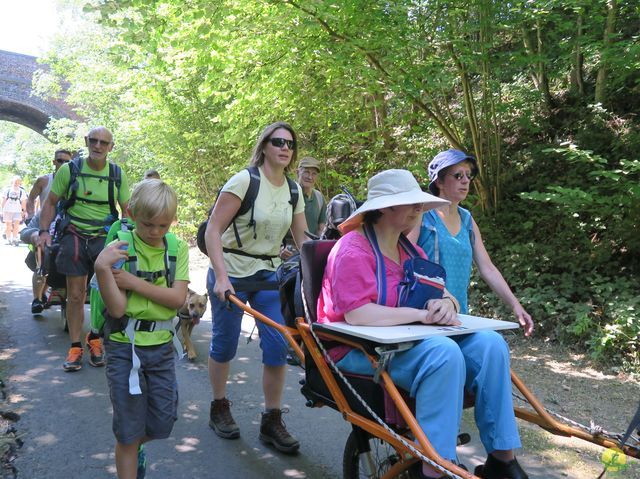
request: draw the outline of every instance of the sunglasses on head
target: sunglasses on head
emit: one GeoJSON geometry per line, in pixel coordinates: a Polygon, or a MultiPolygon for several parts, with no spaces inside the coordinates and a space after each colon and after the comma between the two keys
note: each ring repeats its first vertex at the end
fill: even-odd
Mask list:
{"type": "Polygon", "coordinates": [[[109,141],[99,139],[95,138],[88,137],[87,139],[90,145],[94,145],[107,146],[111,144],[111,142],[109,141]]]}
{"type": "Polygon", "coordinates": [[[475,174],[471,173],[470,173],[456,172],[458,173],[450,174],[450,176],[454,177],[457,181],[461,181],[465,176],[469,181],[471,181],[475,178],[475,174]]]}
{"type": "Polygon", "coordinates": [[[54,160],[55,162],[60,164],[69,162],[70,160],[63,158],[55,158],[54,160]]]}
{"type": "Polygon", "coordinates": [[[283,148],[286,144],[289,149],[292,150],[295,148],[296,144],[297,143],[293,140],[288,140],[283,138],[279,138],[278,137],[274,138],[270,138],[269,141],[273,146],[279,148],[283,148]]]}

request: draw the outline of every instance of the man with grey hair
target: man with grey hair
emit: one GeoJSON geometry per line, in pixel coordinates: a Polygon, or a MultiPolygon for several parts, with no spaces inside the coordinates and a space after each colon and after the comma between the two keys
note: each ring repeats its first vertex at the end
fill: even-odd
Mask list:
{"type": "MultiPolygon", "coordinates": [[[[67,319],[71,346],[62,368],[67,372],[81,370],[83,351],[81,337],[84,320],[84,308],[88,275],[92,275],[94,262],[104,245],[106,234],[110,226],[118,217],[117,203],[124,214],[130,195],[127,177],[120,167],[108,161],[107,157],[114,145],[112,134],[107,128],[101,126],[92,129],[85,138],[85,144],[88,150],[87,158],[78,158],[64,165],[58,170],[40,215],[39,245],[43,247],[51,245],[50,228],[56,212],[56,205],[60,199],[64,199],[60,242],[55,264],[59,273],[66,275],[67,297],[67,319]]],[[[90,353],[89,363],[96,368],[105,365],[102,343],[98,335],[92,331],[86,335],[86,345],[90,353]]]]}

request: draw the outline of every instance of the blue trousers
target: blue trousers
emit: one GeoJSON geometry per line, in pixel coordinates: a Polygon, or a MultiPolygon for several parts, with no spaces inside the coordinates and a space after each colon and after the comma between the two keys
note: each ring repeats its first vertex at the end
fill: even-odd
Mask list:
{"type": "MultiPolygon", "coordinates": [[[[464,389],[475,395],[475,418],[483,445],[488,453],[498,450],[508,450],[521,447],[512,402],[510,372],[510,361],[508,347],[501,335],[493,331],[485,331],[467,335],[447,337],[434,337],[425,339],[409,350],[396,354],[390,362],[388,371],[395,384],[410,393],[416,400],[416,418],[432,445],[441,456],[449,460],[456,459],[456,442],[462,414],[464,389]]],[[[343,371],[367,375],[374,374],[369,362],[360,350],[352,350],[336,364],[343,371]]]]}
{"type": "MultiPolygon", "coordinates": [[[[217,362],[227,362],[234,358],[236,354],[241,327],[243,311],[232,303],[230,311],[226,306],[226,302],[220,301],[213,292],[215,284],[215,274],[209,267],[207,279],[207,287],[211,303],[212,317],[212,335],[209,352],[209,356],[217,362]]],[[[256,321],[260,339],[260,344],[263,354],[263,364],[270,366],[282,366],[286,364],[287,347],[288,343],[278,331],[260,321],[256,321]]],[[[254,292],[236,292],[236,296],[244,302],[249,302],[253,308],[279,324],[285,324],[281,311],[279,294],[278,290],[265,290],[254,292]]],[[[244,278],[229,278],[235,289],[245,283],[253,283],[263,281],[275,281],[275,272],[262,270],[251,276],[244,278]]]]}

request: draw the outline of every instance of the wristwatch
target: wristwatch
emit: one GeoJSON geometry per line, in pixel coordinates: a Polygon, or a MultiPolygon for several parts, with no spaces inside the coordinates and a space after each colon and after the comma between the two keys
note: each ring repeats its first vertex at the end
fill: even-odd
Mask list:
{"type": "Polygon", "coordinates": [[[41,235],[41,234],[47,232],[45,233],[49,233],[49,230],[47,229],[40,229],[38,234],[41,235]]]}

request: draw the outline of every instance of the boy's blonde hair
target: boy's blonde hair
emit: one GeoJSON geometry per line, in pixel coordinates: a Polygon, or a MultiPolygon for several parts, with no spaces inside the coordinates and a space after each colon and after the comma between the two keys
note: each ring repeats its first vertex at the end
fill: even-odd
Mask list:
{"type": "Polygon", "coordinates": [[[155,179],[147,179],[135,184],[128,205],[128,207],[135,218],[140,218],[149,220],[164,215],[168,215],[175,219],[177,208],[177,198],[176,194],[172,188],[161,180],[155,179]]]}

